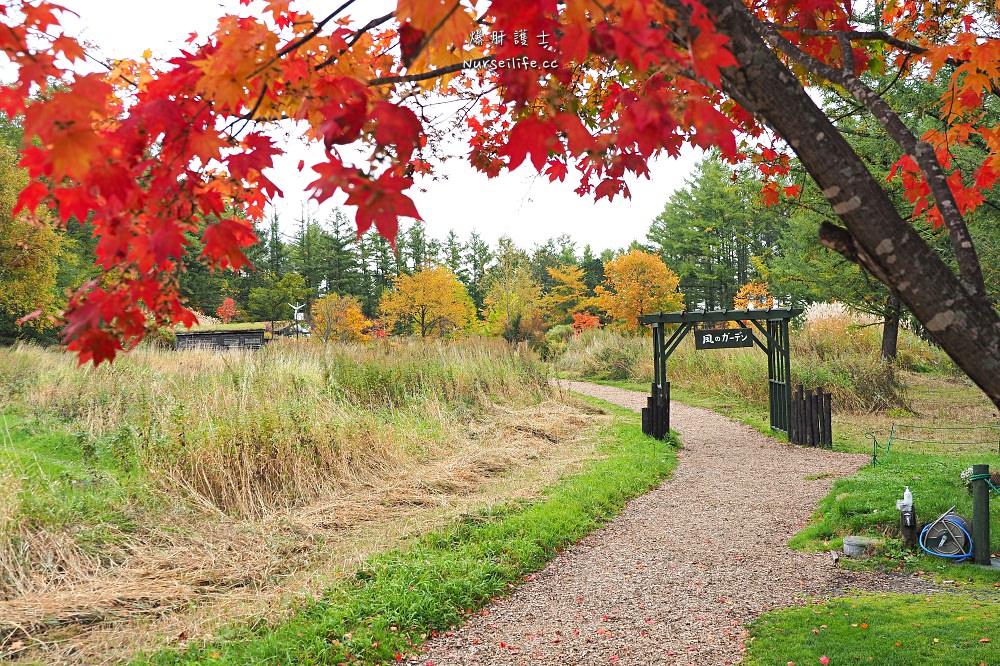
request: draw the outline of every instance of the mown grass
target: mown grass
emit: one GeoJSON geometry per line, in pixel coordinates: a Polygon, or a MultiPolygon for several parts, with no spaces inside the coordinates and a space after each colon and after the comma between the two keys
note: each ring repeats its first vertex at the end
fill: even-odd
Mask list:
{"type": "Polygon", "coordinates": [[[533,404],[547,394],[547,369],[526,354],[519,354],[492,340],[475,344],[405,345],[390,349],[280,342],[257,352],[227,353],[136,350],[109,367],[77,368],[72,357],[28,346],[0,351],[0,408],[40,427],[60,429],[76,438],[80,449],[124,472],[154,470],[158,479],[229,515],[257,516],[313,498],[336,483],[390,469],[420,455],[495,402],[533,404]]]}
{"type": "Polygon", "coordinates": [[[0,559],[0,600],[15,598],[67,580],[79,581],[134,556],[130,536],[154,532],[162,512],[218,515],[232,521],[261,519],[331,495],[378,484],[394,473],[449,454],[467,435],[470,422],[489,420],[500,404],[506,409],[537,404],[550,395],[547,369],[533,357],[496,342],[400,345],[373,348],[277,342],[258,352],[180,352],[139,349],[118,359],[112,366],[78,368],[71,355],[28,345],[0,350],[0,559]]]}
{"type": "Polygon", "coordinates": [[[762,615],[750,628],[750,641],[743,662],[749,666],[797,664],[820,664],[820,657],[827,657],[831,665],[872,663],[887,666],[940,665],[996,663],[1000,638],[1000,600],[995,595],[978,597],[969,595],[933,594],[929,596],[897,595],[866,595],[816,602],[810,606],[783,609],[762,615]]]}
{"type": "Polygon", "coordinates": [[[468,517],[450,527],[425,535],[409,548],[395,550],[370,558],[355,576],[327,590],[318,600],[295,610],[287,620],[273,626],[235,628],[216,641],[192,646],[183,652],[162,652],[140,659],[140,663],[169,664],[189,663],[334,664],[344,662],[371,664],[394,662],[400,656],[414,653],[427,636],[457,624],[494,597],[505,594],[526,575],[541,568],[554,555],[613,517],[630,499],[657,485],[676,467],[675,439],[665,443],[642,435],[634,413],[593,400],[616,415],[616,420],[602,434],[601,458],[591,463],[582,473],[564,479],[544,493],[544,498],[533,503],[497,506],[468,517]]]}

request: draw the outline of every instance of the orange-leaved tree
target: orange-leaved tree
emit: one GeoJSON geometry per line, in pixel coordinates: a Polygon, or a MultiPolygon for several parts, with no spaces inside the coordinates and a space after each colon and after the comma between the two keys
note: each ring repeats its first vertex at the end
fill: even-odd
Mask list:
{"type": "Polygon", "coordinates": [[[596,288],[596,303],[615,321],[615,325],[623,330],[636,331],[640,329],[639,316],[646,313],[678,311],[684,307],[683,293],[678,292],[679,277],[664,264],[660,257],[634,248],[629,252],[605,263],[605,282],[596,288]]]}
{"type": "Polygon", "coordinates": [[[367,340],[370,336],[365,332],[371,329],[373,323],[364,316],[360,302],[356,297],[349,295],[342,296],[330,293],[314,301],[311,308],[311,324],[313,335],[325,342],[332,340],[343,342],[361,342],[367,340]]]}
{"type": "Polygon", "coordinates": [[[600,317],[589,312],[584,312],[577,312],[572,315],[573,320],[571,326],[574,336],[580,336],[584,330],[594,330],[601,327],[600,317]]]}
{"type": "Polygon", "coordinates": [[[216,315],[221,319],[224,324],[230,323],[238,311],[234,299],[228,296],[216,310],[216,315]]]}
{"type": "Polygon", "coordinates": [[[438,337],[452,335],[461,331],[475,322],[475,308],[465,287],[452,272],[441,266],[433,266],[418,271],[410,275],[401,275],[393,281],[393,290],[384,293],[380,306],[382,317],[390,330],[395,326],[399,326],[406,333],[418,334],[422,337],[434,336],[438,337]]]}
{"type": "Polygon", "coordinates": [[[0,46],[18,72],[14,85],[0,91],[0,112],[23,117],[26,136],[22,161],[34,180],[21,194],[14,214],[45,202],[62,220],[89,218],[98,236],[97,261],[113,278],[83,285],[66,308],[65,340],[82,360],[106,361],[164,321],[194,322],[178,293],[176,275],[191,236],[199,236],[206,264],[239,269],[247,263],[241,249],[254,242],[251,222],[279,189],[264,173],[285,147],[268,132],[296,129],[324,149],[311,189],[320,202],[340,192],[355,210],[357,226],[394,236],[399,218],[420,216],[408,195],[416,176],[433,169],[434,138],[453,133],[425,131],[438,120],[425,111],[428,94],[459,97],[472,166],[492,176],[525,163],[555,181],[579,174],[578,192],[608,199],[629,195],[627,177],[648,176],[648,161],[657,154],[677,155],[685,143],[717,148],[727,160],[750,159],[766,178],[764,200],[798,196],[798,186],[784,183],[793,152],[827,200],[830,219],[820,227],[819,240],[883,281],[996,405],[1000,405],[1000,316],[987,296],[978,255],[965,220],[1000,178],[1000,115],[993,113],[1000,60],[997,8],[980,0],[935,3],[912,0],[857,5],[849,0],[618,0],[602,3],[514,0],[473,3],[456,0],[399,0],[382,16],[348,17],[373,3],[344,2],[324,16],[312,16],[305,0],[244,0],[208,35],[192,35],[184,50],[165,60],[115,61],[107,73],[73,73],[86,54],[80,43],[60,28],[60,8],[44,0],[2,0],[0,46]],[[895,165],[889,184],[876,177],[808,88],[828,90],[853,101],[851,122],[891,140],[895,165]],[[944,97],[918,109],[896,107],[873,85],[874,75],[903,90],[929,78],[944,85],[944,97]],[[946,228],[951,247],[938,251],[914,227],[929,224],[946,228]],[[887,192],[901,186],[911,206],[901,213],[887,192]],[[983,160],[964,162],[969,145],[985,152],[983,160]]]}
{"type": "Polygon", "coordinates": [[[734,297],[734,309],[756,309],[771,308],[773,305],[773,297],[770,295],[767,283],[756,280],[752,280],[741,287],[734,297]]]}

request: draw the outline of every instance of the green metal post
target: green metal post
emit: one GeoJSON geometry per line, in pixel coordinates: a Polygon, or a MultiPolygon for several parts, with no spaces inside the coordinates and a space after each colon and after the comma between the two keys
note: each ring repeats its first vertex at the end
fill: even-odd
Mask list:
{"type": "Polygon", "coordinates": [[[776,348],[775,334],[773,322],[767,320],[766,325],[768,341],[768,369],[769,423],[771,428],[774,429],[777,423],[776,418],[776,348]]]}
{"type": "Polygon", "coordinates": [[[783,388],[782,404],[783,416],[781,420],[780,429],[787,434],[789,427],[789,420],[791,409],[791,390],[790,367],[790,346],[789,323],[788,319],[784,319],[779,322],[782,352],[783,378],[784,383],[783,388]]]}
{"type": "Polygon", "coordinates": [[[988,464],[973,465],[973,477],[978,477],[972,482],[973,505],[972,535],[973,543],[973,561],[977,564],[990,566],[991,562],[989,509],[990,490],[987,483],[990,473],[988,464]]]}
{"type": "Polygon", "coordinates": [[[652,323],[652,330],[654,365],[653,383],[659,384],[662,348],[660,343],[661,333],[663,325],[658,323],[652,323]]]}

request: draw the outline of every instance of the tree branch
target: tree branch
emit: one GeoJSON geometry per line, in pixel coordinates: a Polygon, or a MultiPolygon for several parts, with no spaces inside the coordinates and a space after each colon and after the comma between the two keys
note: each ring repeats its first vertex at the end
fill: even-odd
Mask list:
{"type": "Polygon", "coordinates": [[[967,226],[942,168],[931,145],[918,139],[886,101],[851,72],[835,68],[805,53],[780,34],[773,26],[753,18],[764,39],[795,62],[818,76],[840,86],[849,93],[869,111],[898,146],[915,160],[925,177],[948,231],[955,251],[961,277],[966,289],[976,298],[987,301],[985,283],[978,257],[967,226]]]}
{"type": "Polygon", "coordinates": [[[413,82],[427,80],[466,69],[470,64],[479,63],[487,64],[495,59],[491,56],[468,61],[454,63],[450,65],[425,72],[395,76],[374,78],[368,81],[368,86],[375,86],[399,83],[413,82]]]}

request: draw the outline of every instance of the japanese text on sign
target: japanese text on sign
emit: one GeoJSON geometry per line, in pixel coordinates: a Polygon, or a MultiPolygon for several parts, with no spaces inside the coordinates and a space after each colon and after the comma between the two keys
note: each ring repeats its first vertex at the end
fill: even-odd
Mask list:
{"type": "Polygon", "coordinates": [[[738,328],[734,329],[705,329],[695,330],[695,349],[708,349],[731,348],[752,347],[754,340],[753,331],[748,328],[738,328]]]}

